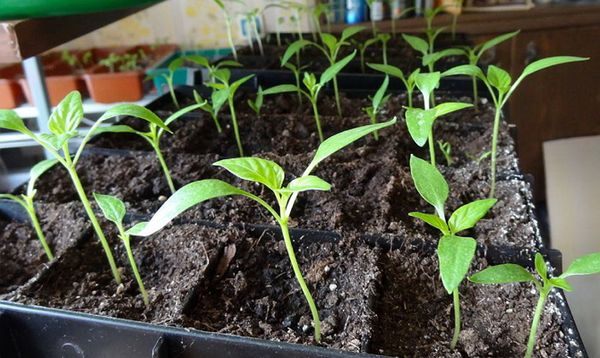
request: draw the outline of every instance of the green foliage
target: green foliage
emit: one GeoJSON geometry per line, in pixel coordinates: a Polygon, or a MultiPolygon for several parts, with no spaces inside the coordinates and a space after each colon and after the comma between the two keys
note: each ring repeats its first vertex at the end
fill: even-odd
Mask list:
{"type": "Polygon", "coordinates": [[[443,140],[437,140],[438,147],[442,153],[446,161],[447,166],[451,166],[453,164],[452,153],[451,155],[452,150],[451,143],[442,141],[443,140]]]}
{"type": "Polygon", "coordinates": [[[259,86],[255,100],[253,101],[249,99],[247,102],[249,107],[260,117],[260,114],[264,99],[264,96],[263,91],[261,86],[259,86]]]}
{"type": "Polygon", "coordinates": [[[138,53],[125,53],[120,55],[115,53],[110,53],[108,56],[98,61],[98,64],[105,67],[109,69],[109,72],[114,73],[117,69],[119,72],[136,71],[140,66],[140,59],[138,53]]]}
{"type": "Polygon", "coordinates": [[[371,45],[376,44],[379,40],[379,38],[375,37],[374,38],[368,39],[364,42],[354,41],[356,40],[351,40],[354,45],[359,51],[360,62],[361,68],[361,72],[365,74],[365,59],[364,61],[366,51],[371,45]]]}
{"type": "MultiPolygon", "coordinates": [[[[391,94],[385,95],[387,90],[389,82],[389,78],[390,77],[386,76],[382,84],[373,97],[370,97],[372,105],[362,109],[369,117],[371,123],[373,124],[377,123],[377,116],[385,104],[388,100],[391,94]]],[[[376,130],[373,134],[375,139],[378,140],[378,134],[376,130]]]]}
{"type": "Polygon", "coordinates": [[[371,68],[375,70],[400,79],[403,83],[407,91],[408,103],[408,107],[412,107],[412,94],[416,85],[416,80],[420,73],[420,69],[415,70],[406,78],[404,74],[401,69],[394,66],[383,64],[374,64],[368,63],[367,65],[371,68]]]}

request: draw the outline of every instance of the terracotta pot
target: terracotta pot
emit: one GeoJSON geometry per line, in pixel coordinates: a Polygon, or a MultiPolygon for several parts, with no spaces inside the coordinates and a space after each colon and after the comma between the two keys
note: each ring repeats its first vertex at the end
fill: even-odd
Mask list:
{"type": "MultiPolygon", "coordinates": [[[[83,97],[87,96],[87,89],[83,80],[80,74],[73,73],[72,69],[67,65],[61,62],[46,67],[45,69],[46,83],[49,99],[52,106],[58,105],[63,98],[72,91],[79,91],[83,97]]],[[[30,104],[35,105],[28,83],[24,78],[20,78],[19,83],[27,100],[30,104]]]]}
{"type": "Polygon", "coordinates": [[[22,70],[20,65],[16,64],[1,68],[0,69],[0,109],[12,109],[19,106],[23,101],[23,93],[16,79],[17,77],[22,76],[22,70]]]}
{"type": "Polygon", "coordinates": [[[100,67],[96,67],[89,73],[87,73],[83,76],[91,97],[95,102],[102,103],[127,102],[138,101],[144,96],[143,79],[143,71],[134,71],[109,73],[100,67]]]}

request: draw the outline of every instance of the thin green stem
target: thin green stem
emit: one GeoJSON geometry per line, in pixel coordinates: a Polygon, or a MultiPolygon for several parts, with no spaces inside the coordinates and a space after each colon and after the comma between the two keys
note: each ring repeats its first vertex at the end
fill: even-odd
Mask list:
{"type": "Polygon", "coordinates": [[[243,157],[244,155],[243,149],[239,133],[239,130],[236,115],[234,105],[233,98],[231,95],[228,100],[229,106],[230,108],[232,125],[234,130],[234,134],[236,139],[237,146],[239,151],[240,157],[243,157]]]}
{"type": "Polygon", "coordinates": [[[32,197],[24,196],[25,202],[25,208],[29,216],[37,236],[45,252],[45,253],[49,260],[53,260],[54,256],[51,249],[48,244],[44,233],[41,227],[33,202],[32,197]]]}
{"type": "Polygon", "coordinates": [[[129,235],[126,234],[122,228],[119,228],[119,231],[121,231],[120,235],[126,249],[127,254],[129,262],[142,295],[143,300],[145,305],[149,307],[149,297],[142,280],[134,257],[131,248],[129,235]]]}
{"type": "Polygon", "coordinates": [[[152,142],[152,146],[155,152],[158,159],[166,180],[170,190],[172,194],[175,193],[176,189],[175,187],[171,176],[170,171],[162,153],[159,146],[158,139],[156,142],[152,142]]]}
{"type": "Polygon", "coordinates": [[[497,148],[498,136],[500,121],[501,108],[497,107],[496,106],[496,110],[494,120],[493,132],[492,137],[491,160],[491,181],[490,198],[493,198],[495,194],[496,178],[497,153],[497,148]]]}
{"type": "Polygon", "coordinates": [[[287,223],[287,218],[282,218],[279,222],[286,248],[296,279],[299,284],[309,306],[313,320],[314,328],[314,337],[316,342],[320,344],[321,338],[321,324],[318,310],[310,291],[304,279],[298,263],[296,257],[294,250],[287,223]]]}
{"type": "Polygon", "coordinates": [[[386,65],[388,64],[387,57],[387,44],[384,40],[382,45],[383,51],[383,61],[384,65],[386,65]]]}
{"type": "Polygon", "coordinates": [[[431,163],[434,167],[436,165],[436,161],[435,146],[433,140],[433,128],[432,128],[428,136],[428,140],[430,156],[431,163]]]}
{"type": "MultiPolygon", "coordinates": [[[[73,165],[68,165],[66,168],[72,180],[78,194],[78,195],[91,222],[95,232],[99,239],[109,263],[113,275],[117,284],[121,284],[121,277],[116,265],[110,246],[94,213],[88,198],[82,186],[78,175],[73,165]]],[[[69,158],[68,147],[65,153],[65,158],[69,158]]],[[[68,160],[69,164],[71,164],[69,159],[68,160]]]]}
{"type": "Polygon", "coordinates": [[[281,46],[281,39],[279,25],[277,25],[276,36],[277,45],[280,46],[281,46]]]}
{"type": "Polygon", "coordinates": [[[455,349],[457,343],[459,338],[461,327],[460,299],[458,289],[457,287],[453,292],[454,319],[454,332],[453,337],[451,343],[451,349],[455,349]]]}
{"type": "Polygon", "coordinates": [[[542,288],[536,307],[534,315],[531,326],[530,334],[528,339],[527,350],[524,358],[531,358],[534,350],[539,323],[544,309],[545,301],[547,297],[548,293],[542,288]]]}
{"type": "Polygon", "coordinates": [[[340,102],[339,89],[338,90],[337,76],[334,76],[333,79],[334,91],[336,102],[337,111],[339,116],[341,117],[342,115],[342,111],[340,102]]]}
{"type": "Polygon", "coordinates": [[[170,95],[174,104],[177,109],[181,108],[180,107],[179,103],[175,94],[173,83],[173,73],[172,73],[166,78],[169,89],[170,95]]]}
{"type": "Polygon", "coordinates": [[[316,124],[320,142],[323,143],[324,139],[321,127],[317,104],[317,98],[312,98],[311,101],[313,109],[316,124]]]}
{"type": "Polygon", "coordinates": [[[478,107],[478,95],[477,80],[475,76],[472,76],[473,95],[473,103],[476,108],[478,107]]]}
{"type": "Polygon", "coordinates": [[[225,20],[227,28],[227,34],[228,42],[235,60],[237,61],[238,59],[237,53],[233,40],[231,26],[231,21],[228,14],[224,11],[225,20]]]}
{"type": "Polygon", "coordinates": [[[408,107],[412,107],[413,102],[412,99],[412,87],[411,89],[407,88],[408,107]]]}
{"type": "Polygon", "coordinates": [[[222,131],[222,129],[216,113],[209,112],[214,122],[217,129],[218,133],[221,133],[222,131]]]}
{"type": "Polygon", "coordinates": [[[365,73],[365,69],[364,52],[365,52],[364,49],[360,49],[359,54],[360,52],[360,58],[361,72],[364,73],[365,73]]]}

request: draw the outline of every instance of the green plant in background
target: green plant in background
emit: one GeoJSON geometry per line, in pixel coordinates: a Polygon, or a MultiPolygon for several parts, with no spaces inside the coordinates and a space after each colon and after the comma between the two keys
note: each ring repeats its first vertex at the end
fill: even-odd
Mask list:
{"type": "Polygon", "coordinates": [[[263,91],[261,86],[259,86],[256,96],[254,100],[250,100],[252,99],[247,100],[248,105],[257,115],[260,119],[260,114],[262,107],[264,99],[264,96],[263,91]]]}
{"type": "Polygon", "coordinates": [[[193,182],[181,188],[162,205],[149,222],[140,223],[128,231],[133,235],[147,237],[159,231],[180,214],[192,207],[204,201],[216,198],[235,195],[250,198],[266,209],[272,216],[279,226],[283,237],[288,255],[295,277],[310,308],[314,326],[314,336],[316,343],[321,341],[320,319],[318,310],[309,288],[304,279],[294,251],[288,225],[293,207],[299,193],[312,190],[326,191],[330,190],[331,185],[322,179],[310,173],[324,160],[344,147],[376,130],[382,129],[395,123],[395,119],[383,123],[355,128],[337,134],[327,139],[318,148],[312,160],[302,175],[289,182],[285,187],[283,183],[285,175],[284,170],[276,163],[272,161],[254,157],[246,157],[217,161],[214,165],[224,168],[239,178],[263,185],[271,191],[276,200],[279,211],[269,205],[265,199],[248,192],[217,179],[209,179],[193,182]]]}
{"type": "MultiPolygon", "coordinates": [[[[331,8],[331,4],[327,3],[318,3],[313,7],[311,12],[312,20],[320,39],[323,33],[321,28],[320,19],[322,15],[325,15],[326,23],[329,29],[330,26],[329,23],[329,14],[332,10],[331,8]]],[[[316,41],[316,37],[314,40],[316,41]]]]}
{"type": "MultiPolygon", "coordinates": [[[[327,33],[323,33],[321,39],[323,46],[311,41],[299,40],[290,45],[282,58],[282,63],[286,63],[293,55],[298,53],[303,48],[308,45],[313,46],[320,50],[325,55],[331,67],[332,66],[343,61],[337,61],[341,49],[345,46],[350,45],[350,38],[364,29],[362,26],[352,26],[343,30],[339,40],[334,36],[327,33]]],[[[342,115],[337,79],[334,75],[333,80],[334,91],[338,115],[342,115]]]]}
{"type": "Polygon", "coordinates": [[[170,132],[167,126],[184,115],[194,110],[202,108],[204,104],[202,103],[188,106],[170,115],[164,122],[154,113],[145,107],[134,104],[123,104],[117,105],[106,111],[103,117],[106,118],[122,116],[129,116],[139,118],[145,120],[149,123],[149,130],[146,132],[136,130],[126,125],[115,125],[108,127],[101,128],[99,132],[108,131],[122,133],[128,133],[135,134],[141,137],[150,144],[156,155],[168,185],[172,194],[176,190],[167,164],[162,153],[160,146],[160,141],[162,136],[166,130],[170,132]]]}
{"type": "Polygon", "coordinates": [[[205,84],[210,83],[216,83],[215,73],[218,73],[219,70],[227,68],[236,68],[243,67],[243,65],[236,61],[230,60],[223,60],[211,65],[209,59],[201,55],[189,55],[185,56],[185,60],[196,64],[207,69],[208,73],[208,78],[205,80],[203,77],[203,81],[205,84]]]}
{"type": "Polygon", "coordinates": [[[386,66],[388,64],[387,57],[387,44],[391,38],[392,37],[388,34],[386,33],[382,33],[377,35],[378,40],[381,42],[382,46],[382,54],[383,62],[386,66]]]}
{"type": "Polygon", "coordinates": [[[430,50],[430,54],[434,52],[434,46],[436,38],[444,31],[446,30],[446,27],[434,28],[433,25],[433,21],[436,16],[445,9],[445,6],[441,6],[434,8],[426,9],[424,13],[424,17],[426,22],[425,34],[428,40],[428,45],[430,50]]]}
{"type": "MultiPolygon", "coordinates": [[[[392,14],[391,14],[390,18],[391,16],[392,37],[395,39],[397,36],[397,32],[396,28],[397,24],[397,20],[404,17],[405,15],[414,10],[414,7],[409,7],[407,8],[402,10],[398,15],[392,14]]],[[[394,6],[394,0],[385,0],[391,10],[394,6]]]]}
{"type": "Polygon", "coordinates": [[[262,11],[258,8],[254,8],[244,13],[244,16],[249,28],[247,32],[248,42],[250,46],[252,52],[254,52],[254,38],[256,38],[259,49],[260,56],[264,56],[264,51],[261,37],[258,31],[257,22],[258,18],[262,11]]]}
{"type": "MultiPolygon", "coordinates": [[[[378,30],[373,16],[369,16],[371,24],[372,33],[373,37],[376,37],[378,34],[378,30]]],[[[373,6],[376,1],[379,1],[377,0],[365,0],[366,3],[369,9],[369,14],[373,14],[373,6]]]]}
{"type": "MultiPolygon", "coordinates": [[[[477,66],[483,54],[490,49],[507,40],[517,35],[521,31],[519,30],[513,32],[501,35],[500,35],[485,42],[477,45],[473,47],[466,46],[462,47],[463,53],[468,59],[470,65],[477,66]]],[[[476,107],[478,106],[478,95],[477,80],[476,76],[471,76],[472,81],[473,93],[473,102],[476,107]]]]}
{"type": "Polygon", "coordinates": [[[365,53],[368,48],[369,47],[379,41],[379,38],[375,37],[374,38],[368,39],[364,42],[363,42],[352,40],[351,41],[356,48],[357,48],[359,52],[361,71],[363,73],[365,73],[365,53]]]}
{"type": "MultiPolygon", "coordinates": [[[[377,116],[385,104],[388,100],[391,94],[385,95],[388,87],[390,77],[386,76],[382,84],[375,94],[371,99],[372,103],[370,107],[362,108],[369,117],[371,124],[377,124],[377,116]]],[[[378,140],[378,132],[374,130],[373,135],[376,140],[378,140]]]]}
{"type": "Polygon", "coordinates": [[[93,56],[92,52],[88,50],[81,55],[81,59],[75,54],[70,51],[65,49],[66,50],[61,51],[61,60],[74,70],[83,70],[87,65],[91,64],[92,60],[93,60],[93,56]]]}
{"type": "Polygon", "coordinates": [[[215,78],[221,83],[209,83],[208,86],[213,88],[216,92],[222,92],[222,97],[226,96],[230,111],[232,125],[238,149],[240,156],[244,156],[243,148],[239,132],[236,113],[235,111],[234,100],[235,94],[239,87],[253,77],[253,74],[249,75],[230,83],[231,73],[228,69],[220,69],[214,73],[215,78]]]}
{"type": "Polygon", "coordinates": [[[233,56],[236,61],[238,60],[237,52],[233,41],[231,16],[229,13],[222,0],[213,0],[221,10],[223,14],[226,25],[228,43],[232,51],[233,56]]]}
{"type": "Polygon", "coordinates": [[[356,55],[356,50],[354,52],[328,68],[322,73],[318,82],[315,75],[311,73],[304,73],[303,85],[308,90],[306,91],[295,85],[289,84],[280,85],[272,87],[263,91],[263,95],[269,95],[290,92],[299,92],[307,97],[312,106],[318,133],[320,141],[323,142],[324,137],[322,132],[320,119],[318,109],[318,96],[323,87],[330,81],[335,78],[336,74],[340,72],[356,55]]]}
{"type": "MultiPolygon", "coordinates": [[[[73,91],[64,98],[53,111],[48,121],[49,133],[35,133],[28,129],[21,118],[13,110],[0,110],[0,128],[20,132],[33,140],[40,145],[65,168],[75,187],[76,191],[106,254],[112,273],[117,283],[121,283],[121,278],[109,245],[89,201],[77,172],[75,168],[90,137],[101,132],[120,131],[112,126],[100,127],[102,123],[113,116],[109,111],[100,117],[90,129],[79,146],[74,156],[70,155],[69,144],[70,140],[80,135],[79,128],[84,116],[81,96],[78,91],[73,91]]],[[[157,117],[147,117],[148,121],[168,131],[168,127],[157,117]]]]}
{"type": "Polygon", "coordinates": [[[120,55],[114,53],[110,53],[107,57],[102,59],[98,61],[98,64],[108,68],[110,73],[114,73],[117,69],[119,72],[136,71],[139,67],[139,55],[136,53],[127,53],[120,55]]]}
{"type": "MultiPolygon", "coordinates": [[[[36,180],[45,172],[57,163],[57,160],[50,159],[39,162],[30,169],[30,178],[25,193],[20,195],[4,194],[0,194],[0,199],[7,199],[16,202],[24,208],[28,215],[37,237],[41,244],[48,259],[49,260],[54,259],[54,256],[41,227],[35,208],[34,201],[35,193],[36,195],[35,184],[36,180]]],[[[2,114],[0,111],[0,121],[2,121],[2,114]]]]}
{"type": "Polygon", "coordinates": [[[218,115],[222,107],[227,101],[228,97],[226,91],[213,91],[211,95],[211,100],[210,102],[202,98],[202,96],[194,89],[193,93],[196,103],[200,105],[200,109],[204,110],[205,112],[209,113],[215,124],[218,133],[222,133],[222,129],[218,118],[218,115]]]}
{"type": "Polygon", "coordinates": [[[302,13],[307,11],[307,6],[301,3],[296,2],[292,1],[284,1],[280,3],[286,7],[292,10],[294,14],[290,18],[290,22],[295,23],[296,31],[298,36],[298,40],[303,40],[302,30],[301,23],[302,17],[302,13]]]}
{"type": "Polygon", "coordinates": [[[97,193],[93,193],[96,202],[100,208],[105,218],[115,224],[118,230],[119,236],[125,246],[128,259],[132,270],[143,298],[143,302],[147,308],[149,305],[149,298],[140,275],[133,253],[131,249],[130,236],[124,229],[123,222],[126,212],[125,204],[119,199],[113,196],[99,194],[97,193]]]}
{"type": "MultiPolygon", "coordinates": [[[[184,57],[180,57],[173,60],[169,63],[167,68],[168,72],[159,74],[165,79],[167,84],[170,95],[175,108],[179,109],[180,107],[178,100],[175,93],[174,86],[174,76],[177,70],[182,67],[184,63],[187,59],[184,57]]],[[[153,76],[148,77],[152,78],[153,76]]]]}
{"type": "Polygon", "coordinates": [[[453,164],[453,160],[451,152],[452,151],[451,144],[450,142],[446,142],[441,140],[437,140],[437,144],[445,159],[446,160],[447,166],[451,166],[453,164]]]}
{"type": "Polygon", "coordinates": [[[571,276],[588,275],[600,273],[600,253],[594,253],[583,256],[576,259],[571,263],[567,270],[557,277],[549,277],[547,267],[543,257],[540,253],[536,253],[534,262],[535,264],[535,271],[540,279],[537,278],[526,269],[520,265],[509,263],[489,267],[469,277],[470,281],[480,284],[495,284],[518,283],[522,282],[533,283],[539,294],[538,300],[533,317],[525,355],[526,358],[531,358],[534,350],[539,323],[544,310],[545,303],[551,291],[555,288],[572,291],[572,287],[566,279],[571,276]]]}
{"type": "Polygon", "coordinates": [[[408,107],[412,107],[412,96],[414,89],[416,85],[416,78],[420,73],[420,69],[414,70],[407,78],[400,69],[394,66],[382,64],[374,64],[368,63],[367,65],[371,68],[377,71],[382,72],[390,76],[398,78],[402,81],[405,86],[407,93],[407,97],[408,107]]]}
{"type": "Polygon", "coordinates": [[[488,66],[487,75],[479,67],[471,65],[461,65],[444,72],[441,76],[465,75],[475,77],[481,80],[485,85],[489,92],[495,107],[495,113],[492,137],[491,152],[491,172],[490,197],[494,197],[495,193],[496,175],[497,147],[500,118],[502,109],[518,86],[526,77],[536,72],[546,68],[561,64],[588,60],[588,58],[569,56],[557,56],[541,59],[533,62],[526,66],[517,79],[513,82],[509,73],[502,69],[492,65],[488,66]]]}
{"type": "Polygon", "coordinates": [[[107,68],[108,68],[110,73],[114,73],[116,68],[116,66],[121,60],[121,56],[120,56],[115,53],[110,53],[108,56],[98,61],[98,64],[107,68]]]}
{"type": "Polygon", "coordinates": [[[293,73],[297,89],[298,102],[301,107],[302,105],[302,93],[300,85],[300,72],[308,68],[308,66],[304,66],[298,67],[293,64],[289,62],[286,63],[282,66],[288,69],[293,73]]]}
{"type": "MultiPolygon", "coordinates": [[[[440,60],[445,57],[463,55],[463,50],[455,48],[445,49],[438,52],[434,52],[433,42],[429,43],[419,37],[411,35],[403,34],[401,35],[407,43],[415,50],[421,54],[422,66],[427,67],[430,73],[435,71],[435,64],[440,60]]],[[[432,42],[439,33],[433,37],[432,42]]]]}
{"type": "Polygon", "coordinates": [[[486,199],[473,201],[460,207],[453,212],[447,221],[445,215],[445,205],[449,190],[447,182],[435,166],[411,154],[410,161],[410,170],[416,188],[422,198],[434,207],[435,214],[416,212],[409,213],[410,216],[420,219],[429,225],[439,230],[442,235],[438,242],[437,251],[441,280],[446,291],[453,296],[454,318],[454,333],[451,343],[451,349],[455,348],[459,338],[461,327],[460,303],[459,288],[467,273],[475,255],[476,245],[475,239],[468,237],[459,236],[456,234],[474,227],[496,203],[496,199],[486,199]]]}

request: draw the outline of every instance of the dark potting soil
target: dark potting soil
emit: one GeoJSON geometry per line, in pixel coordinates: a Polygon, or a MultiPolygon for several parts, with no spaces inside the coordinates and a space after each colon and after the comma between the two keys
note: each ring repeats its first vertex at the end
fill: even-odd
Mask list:
{"type": "MultiPolygon", "coordinates": [[[[207,331],[226,333],[294,343],[312,343],[311,315],[307,303],[293,274],[283,240],[273,238],[270,233],[264,233],[259,237],[249,237],[230,243],[222,261],[221,270],[217,269],[212,277],[206,276],[200,287],[197,303],[186,316],[184,325],[207,331]]],[[[380,274],[377,268],[378,251],[365,246],[350,245],[345,241],[331,243],[319,238],[313,243],[297,243],[296,254],[302,271],[318,307],[322,323],[322,343],[327,346],[354,352],[364,351],[372,335],[371,329],[374,317],[372,309],[374,293],[380,274]]]]}
{"type": "MultiPolygon", "coordinates": [[[[23,284],[47,266],[49,261],[35,232],[29,221],[23,222],[0,219],[0,226],[2,230],[0,237],[0,282],[0,294],[8,293],[23,284]]],[[[74,245],[86,232],[89,228],[83,212],[77,203],[70,203],[62,205],[44,203],[36,205],[39,221],[54,256],[58,257],[68,248],[74,245]]]]}
{"type": "Polygon", "coordinates": [[[119,285],[115,282],[100,244],[95,238],[90,237],[65,253],[53,266],[44,277],[22,288],[10,299],[17,302],[136,320],[160,324],[171,324],[179,320],[186,304],[194,295],[195,287],[203,277],[208,267],[215,264],[223,242],[238,240],[242,234],[236,230],[221,230],[190,224],[178,226],[172,226],[151,237],[132,241],[132,246],[141,276],[149,295],[150,307],[145,307],[142,298],[126,257],[125,249],[121,242],[116,242],[115,232],[110,230],[111,246],[124,281],[119,285]]]}
{"type": "MultiPolygon", "coordinates": [[[[461,286],[462,329],[456,352],[449,348],[454,326],[452,296],[447,294],[440,281],[436,255],[413,252],[406,247],[384,254],[381,262],[382,280],[382,294],[375,308],[379,318],[375,326],[371,351],[378,354],[407,357],[520,357],[525,351],[532,317],[538,296],[531,284],[495,285],[477,285],[467,282],[461,286]]],[[[557,305],[558,295],[552,294],[546,305],[540,325],[534,357],[569,357],[569,342],[561,328],[562,319],[557,305]]],[[[488,265],[479,257],[473,267],[474,272],[488,265]]]]}

